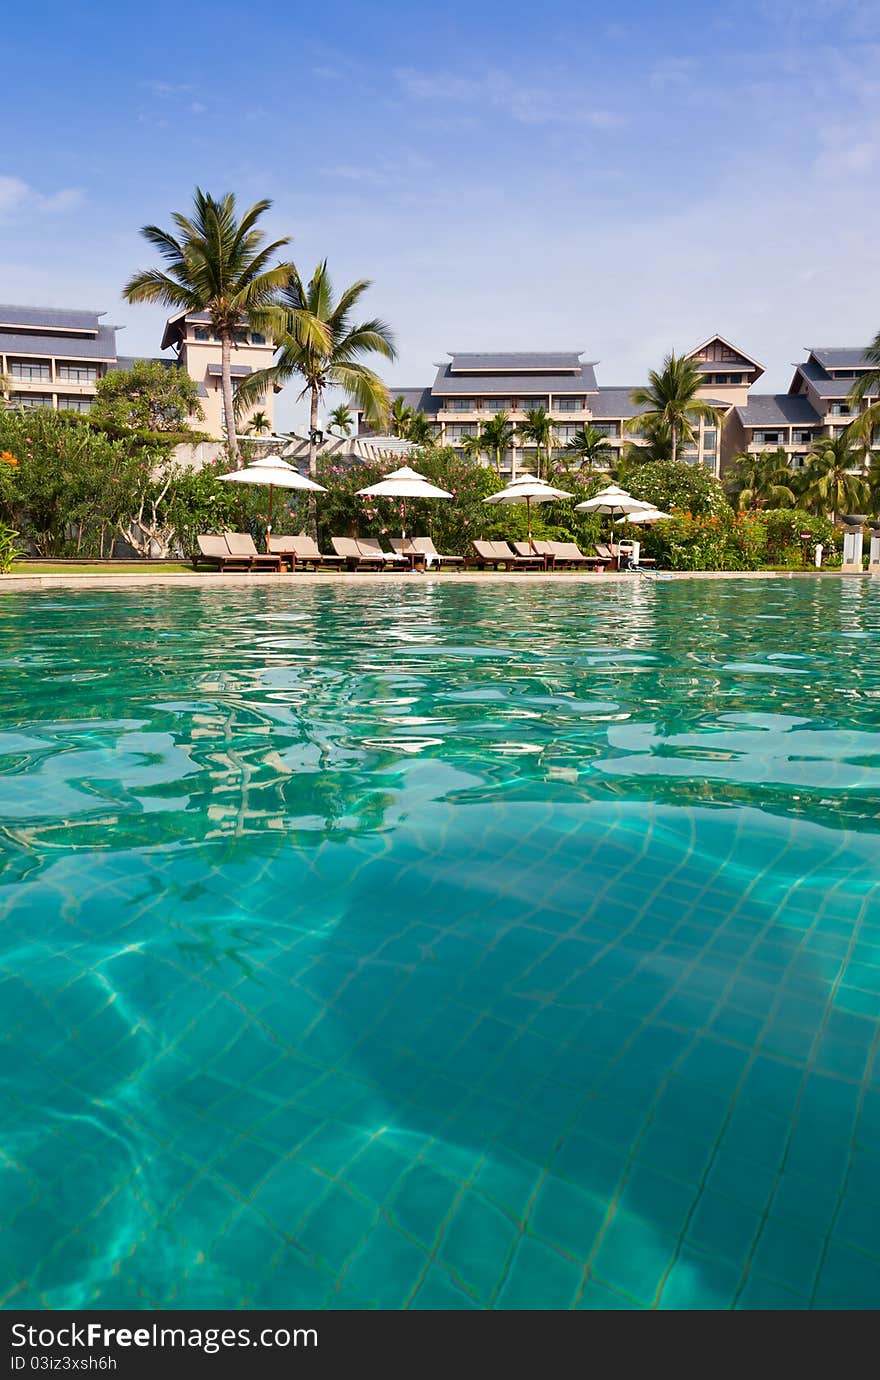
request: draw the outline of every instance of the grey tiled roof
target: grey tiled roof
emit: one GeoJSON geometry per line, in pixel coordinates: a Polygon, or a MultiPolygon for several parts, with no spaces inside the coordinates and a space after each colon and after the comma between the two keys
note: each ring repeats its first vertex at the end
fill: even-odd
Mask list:
{"type": "Polygon", "coordinates": [[[519,374],[501,373],[457,374],[450,372],[450,365],[440,365],[431,392],[436,396],[489,396],[495,394],[503,397],[541,395],[551,392],[555,394],[581,394],[595,392],[597,387],[593,364],[579,364],[577,373],[523,373],[519,374]]]}
{"type": "Polygon", "coordinates": [[[771,395],[758,395],[752,394],[747,405],[734,408],[744,427],[760,427],[776,425],[817,425],[821,419],[807,397],[789,394],[771,395]]]}
{"type": "Polygon", "coordinates": [[[13,356],[20,355],[54,356],[60,359],[85,358],[100,360],[111,360],[116,358],[115,327],[98,327],[97,336],[61,337],[40,334],[36,335],[15,334],[0,332],[0,352],[13,356]]]}
{"type": "Polygon", "coordinates": [[[839,379],[828,376],[823,368],[813,360],[809,360],[803,364],[797,365],[794,379],[791,386],[793,390],[798,386],[799,376],[808,381],[816,393],[820,398],[837,399],[846,398],[853,385],[854,379],[839,379]]]}
{"type": "Polygon", "coordinates": [[[124,356],[119,356],[109,367],[111,371],[129,371],[135,363],[143,361],[151,363],[159,363],[168,368],[180,368],[179,361],[168,357],[124,356]]]}
{"type": "MultiPolygon", "coordinates": [[[[239,365],[231,365],[231,377],[245,377],[253,372],[251,366],[239,365]]],[[[209,377],[222,377],[222,365],[219,363],[209,363],[206,371],[209,377]]]]}
{"type": "Polygon", "coordinates": [[[755,371],[756,365],[751,362],[743,360],[726,360],[722,361],[693,359],[692,362],[697,369],[702,372],[751,373],[755,371]]]}
{"type": "Polygon", "coordinates": [[[614,386],[600,387],[596,396],[590,398],[590,407],[596,420],[626,419],[642,414],[648,410],[647,406],[634,404],[631,396],[634,385],[629,387],[614,386]]]}
{"type": "MultiPolygon", "coordinates": [[[[397,388],[389,385],[389,392],[392,402],[398,397],[402,397],[406,405],[417,411],[430,415],[436,414],[439,408],[439,399],[432,397],[430,388],[415,387],[397,388]]],[[[357,406],[350,401],[348,406],[357,406]]]]}
{"type": "Polygon", "coordinates": [[[27,307],[5,304],[0,304],[0,330],[5,325],[26,326],[38,326],[58,330],[72,330],[97,332],[99,328],[99,318],[107,313],[88,310],[79,310],[27,307]]]}
{"type": "Polygon", "coordinates": [[[866,356],[866,347],[808,347],[808,353],[825,369],[871,368],[871,362],[866,356]]]}
{"type": "Polygon", "coordinates": [[[492,373],[507,371],[550,372],[566,370],[580,371],[580,351],[563,351],[559,352],[483,352],[473,353],[451,352],[452,358],[450,369],[454,372],[478,371],[492,373]]]}

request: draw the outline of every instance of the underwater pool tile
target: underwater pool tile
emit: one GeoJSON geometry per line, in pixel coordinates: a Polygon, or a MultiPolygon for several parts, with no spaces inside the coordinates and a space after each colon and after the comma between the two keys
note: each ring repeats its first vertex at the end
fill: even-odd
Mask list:
{"type": "Polygon", "coordinates": [[[3,1306],[179,1308],[776,1308],[880,1306],[874,1220],[880,1210],[880,928],[876,871],[875,697],[839,695],[851,673],[865,692],[880,686],[880,613],[865,581],[789,580],[508,585],[421,581],[417,587],[292,584],[7,595],[0,603],[0,633],[38,658],[53,694],[38,698],[18,656],[0,666],[0,739],[27,732],[41,747],[14,778],[0,880],[0,1002],[7,1016],[0,1109],[10,1166],[0,1173],[1,1248],[20,1287],[3,1306]],[[748,676],[726,667],[767,659],[768,612],[797,628],[810,677],[748,676]],[[437,727],[415,754],[398,746],[408,717],[437,727]],[[66,675],[85,647],[107,673],[88,683],[66,675]],[[651,657],[651,680],[632,676],[632,651],[651,657]],[[679,775],[683,735],[695,748],[693,772],[679,775]]]}
{"type": "Polygon", "coordinates": [[[540,1185],[528,1221],[529,1231],[575,1259],[585,1262],[589,1256],[598,1231],[605,1217],[606,1200],[598,1195],[585,1192],[566,1181],[549,1174],[540,1185]]]}
{"type": "Polygon", "coordinates": [[[650,1305],[675,1257],[676,1241],[674,1237],[656,1232],[648,1221],[618,1210],[611,1219],[595,1253],[591,1267],[596,1276],[621,1292],[632,1296],[644,1304],[650,1305]]]}
{"type": "Polygon", "coordinates": [[[781,1283],[809,1297],[824,1252],[825,1240],[823,1235],[817,1232],[808,1232],[771,1216],[764,1223],[751,1259],[750,1270],[781,1283]]]}
{"type": "Polygon", "coordinates": [[[572,1308],[583,1280],[583,1266],[565,1258],[542,1242],[530,1236],[523,1236],[519,1240],[493,1307],[499,1310],[559,1310],[572,1308]]]}

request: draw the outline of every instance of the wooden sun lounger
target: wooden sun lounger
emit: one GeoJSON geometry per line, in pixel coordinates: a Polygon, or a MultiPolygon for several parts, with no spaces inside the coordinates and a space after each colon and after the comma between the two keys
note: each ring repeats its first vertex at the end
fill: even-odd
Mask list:
{"type": "Polygon", "coordinates": [[[480,568],[484,568],[529,569],[544,568],[544,560],[541,556],[523,557],[519,555],[504,541],[472,540],[473,555],[470,562],[480,568]]]}
{"type": "Polygon", "coordinates": [[[230,552],[225,536],[214,534],[204,534],[197,537],[198,554],[194,558],[193,562],[195,569],[203,562],[213,566],[219,571],[249,571],[252,567],[250,556],[234,555],[230,552]]]}
{"type": "Polygon", "coordinates": [[[394,551],[388,552],[384,551],[377,538],[359,538],[355,540],[361,555],[366,559],[372,559],[377,557],[383,561],[386,566],[401,567],[409,564],[408,558],[394,551]]]}
{"type": "Polygon", "coordinates": [[[415,558],[414,563],[420,558],[424,558],[426,565],[453,565],[461,568],[464,564],[464,557],[457,555],[447,555],[438,553],[432,539],[428,537],[412,537],[410,538],[391,538],[391,546],[395,552],[411,559],[415,558]]]}
{"type": "Polygon", "coordinates": [[[277,553],[259,553],[250,533],[237,533],[226,531],[224,535],[230,554],[241,559],[249,559],[251,570],[268,570],[280,573],[282,569],[282,559],[277,553]]]}
{"type": "Polygon", "coordinates": [[[384,559],[381,552],[377,555],[366,555],[360,550],[358,541],[353,537],[331,537],[331,543],[337,556],[345,562],[349,569],[357,569],[362,566],[371,569],[377,569],[384,568],[384,559]]]}
{"type": "Polygon", "coordinates": [[[596,569],[601,572],[609,562],[602,557],[583,554],[575,542],[550,541],[544,544],[551,549],[556,565],[578,566],[596,569]]]}
{"type": "Polygon", "coordinates": [[[328,555],[321,553],[314,539],[303,533],[296,535],[278,535],[269,537],[269,550],[278,554],[289,563],[292,571],[299,567],[310,566],[315,569],[328,568],[340,569],[345,559],[338,555],[328,555]]]}

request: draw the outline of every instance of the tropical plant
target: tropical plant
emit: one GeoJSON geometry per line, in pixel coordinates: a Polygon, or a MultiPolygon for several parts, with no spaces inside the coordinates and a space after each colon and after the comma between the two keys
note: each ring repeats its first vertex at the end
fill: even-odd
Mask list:
{"type": "Polygon", "coordinates": [[[591,470],[598,469],[608,469],[614,456],[614,450],[604,433],[592,425],[582,425],[564,447],[564,452],[579,461],[582,468],[591,470]]]}
{"type": "Polygon", "coordinates": [[[487,450],[487,444],[484,431],[478,426],[476,434],[464,435],[459,442],[459,448],[468,460],[478,464],[487,450]]]}
{"type": "Polygon", "coordinates": [[[423,412],[419,411],[412,416],[409,425],[407,435],[407,439],[414,444],[425,447],[432,447],[435,443],[435,430],[423,412]]]}
{"type": "Polygon", "coordinates": [[[648,386],[634,389],[631,394],[632,404],[645,409],[641,414],[628,420],[624,425],[629,432],[655,429],[655,436],[662,436],[662,428],[668,428],[671,461],[676,462],[680,443],[688,443],[694,439],[694,422],[701,418],[718,427],[721,422],[721,412],[698,397],[698,391],[703,383],[703,376],[689,357],[676,355],[673,351],[664,359],[661,371],[650,371],[648,386]]]}
{"type": "Polygon", "coordinates": [[[836,436],[817,437],[812,444],[802,476],[803,486],[799,500],[809,511],[828,514],[833,522],[838,514],[863,511],[870,499],[870,487],[867,479],[856,471],[862,467],[862,450],[854,441],[851,427],[847,427],[836,436]]]}
{"type": "MultiPolygon", "coordinates": [[[[879,331],[865,353],[872,368],[854,383],[849,395],[850,408],[858,414],[850,426],[851,435],[861,448],[863,464],[869,467],[875,474],[880,466],[877,443],[880,432],[880,333],[879,331]],[[863,402],[867,404],[863,410],[859,411],[863,402]]],[[[870,479],[872,498],[877,491],[876,483],[870,479]]]]}
{"type": "Polygon", "coordinates": [[[487,453],[493,455],[497,472],[501,472],[503,457],[513,444],[515,436],[515,429],[509,422],[508,414],[502,411],[497,413],[483,424],[482,430],[483,450],[487,453]]]}
{"type": "Polygon", "coordinates": [[[390,430],[393,436],[404,439],[408,437],[409,427],[414,415],[413,409],[406,404],[402,395],[398,395],[394,400],[389,412],[390,430]]]}
{"type": "MultiPolygon", "coordinates": [[[[135,273],[122,291],[128,302],[160,303],[175,311],[206,312],[221,344],[221,378],[227,449],[231,456],[236,454],[236,421],[232,379],[232,355],[236,332],[243,324],[276,338],[283,324],[276,308],[277,295],[295,271],[289,262],[269,263],[275,254],[290,241],[287,236],[267,244],[257,222],[270,209],[271,201],[260,199],[239,218],[234,195],[228,193],[218,200],[196,188],[191,218],[175,212],[172,216],[179,238],[155,225],[143,226],[141,233],[166,262],[167,270],[151,269],[135,273]]],[[[300,314],[295,304],[288,302],[285,326],[289,329],[292,317],[300,314]]]]}
{"type": "Polygon", "coordinates": [[[776,508],[794,507],[796,500],[793,484],[794,480],[788,456],[783,447],[769,453],[742,453],[736,456],[726,476],[728,492],[734,496],[736,508],[740,511],[776,508]]]}
{"type": "Polygon", "coordinates": [[[328,430],[335,431],[341,436],[348,437],[353,429],[354,420],[350,409],[344,404],[340,404],[332,410],[329,416],[328,430]]]}
{"type": "Polygon", "coordinates": [[[250,434],[258,436],[268,434],[271,430],[271,424],[267,413],[262,410],[256,410],[250,417],[249,422],[250,434]]]}
{"type": "Polygon", "coordinates": [[[552,419],[543,407],[526,411],[526,420],[519,424],[518,431],[524,442],[531,442],[535,447],[536,473],[540,476],[542,471],[541,454],[543,450],[548,471],[552,460],[552,454],[555,441],[555,433],[552,419]]]}
{"type": "Polygon", "coordinates": [[[19,533],[0,519],[0,574],[10,573],[15,560],[22,553],[17,541],[19,533]]]}
{"type": "Polygon", "coordinates": [[[198,400],[197,384],[187,372],[171,363],[157,360],[136,360],[129,369],[112,370],[98,380],[95,399],[89,414],[89,424],[99,423],[111,429],[177,433],[186,432],[191,419],[200,419],[205,415],[198,400]]]}
{"type": "Polygon", "coordinates": [[[733,514],[722,485],[705,466],[693,465],[680,461],[654,461],[640,466],[629,476],[628,487],[634,497],[650,502],[662,511],[689,513],[695,516],[717,516],[727,519],[733,514]]]}
{"type": "MultiPolygon", "coordinates": [[[[319,405],[328,387],[343,388],[372,425],[387,425],[389,401],[386,387],[378,375],[362,361],[365,356],[377,354],[392,361],[397,355],[390,327],[378,317],[359,322],[353,321],[353,310],[371,283],[360,279],[342,291],[336,298],[325,260],[319,264],[306,285],[294,267],[279,301],[287,317],[282,332],[276,338],[278,351],[274,365],[247,376],[238,388],[237,406],[248,406],[271,386],[280,385],[297,376],[304,385],[298,397],[308,397],[310,409],[309,436],[309,475],[314,481],[317,469],[319,405]]],[[[310,529],[316,533],[316,507],[313,494],[309,501],[310,529]]]]}

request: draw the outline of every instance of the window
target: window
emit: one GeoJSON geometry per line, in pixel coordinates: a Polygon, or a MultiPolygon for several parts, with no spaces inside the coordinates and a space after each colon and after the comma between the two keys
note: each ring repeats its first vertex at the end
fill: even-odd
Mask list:
{"type": "Polygon", "coordinates": [[[257,345],[266,345],[266,339],[264,335],[255,331],[251,333],[251,343],[257,345]]]}
{"type": "Polygon", "coordinates": [[[524,411],[536,410],[546,408],[548,399],[545,397],[529,397],[520,399],[519,404],[520,409],[524,411]]]}
{"type": "Polygon", "coordinates": [[[492,398],[483,398],[482,403],[483,410],[493,415],[499,412],[506,412],[511,410],[511,398],[492,398]]]}
{"type": "Polygon", "coordinates": [[[615,422],[601,421],[592,421],[589,425],[603,436],[612,437],[618,437],[620,433],[619,428],[619,423],[615,422]]]}
{"type": "Polygon", "coordinates": [[[780,445],[783,441],[783,437],[781,432],[777,431],[768,431],[762,430],[753,432],[753,440],[755,444],[780,445]]]}
{"type": "Polygon", "coordinates": [[[809,444],[813,438],[813,433],[809,430],[795,430],[793,436],[795,443],[802,444],[809,444]]]}
{"type": "Polygon", "coordinates": [[[447,409],[455,412],[470,411],[475,410],[475,399],[471,398],[450,398],[446,400],[447,409]]]}
{"type": "Polygon", "coordinates": [[[846,416],[850,415],[850,410],[849,403],[845,401],[843,402],[833,402],[830,409],[831,415],[836,416],[846,416]]]}
{"type": "Polygon", "coordinates": [[[69,397],[59,396],[58,401],[58,405],[59,409],[68,410],[81,413],[87,413],[91,410],[92,404],[92,399],[87,396],[71,396],[69,397]]]}
{"type": "Polygon", "coordinates": [[[11,393],[10,398],[11,406],[23,408],[28,410],[35,409],[52,409],[52,399],[50,395],[21,393],[11,393]]]}
{"type": "Polygon", "coordinates": [[[476,423],[451,423],[446,425],[446,436],[448,440],[453,441],[458,440],[464,437],[476,435],[477,431],[476,423]]]}
{"type": "Polygon", "coordinates": [[[560,412],[571,412],[580,411],[583,406],[583,399],[578,397],[568,398],[558,398],[555,399],[554,408],[560,412]]]}
{"type": "Polygon", "coordinates": [[[95,384],[97,380],[97,365],[83,365],[72,363],[58,363],[57,368],[57,379],[64,381],[86,384],[95,384]]]}
{"type": "Polygon", "coordinates": [[[18,361],[12,360],[9,365],[10,375],[12,379],[24,381],[49,381],[51,377],[51,369],[49,361],[18,361]]]}
{"type": "Polygon", "coordinates": [[[194,337],[196,341],[207,342],[211,340],[211,333],[206,327],[196,327],[194,333],[194,337]]]}
{"type": "Polygon", "coordinates": [[[237,329],[233,331],[234,342],[241,344],[248,344],[248,333],[246,329],[237,329]]]}
{"type": "Polygon", "coordinates": [[[574,438],[580,428],[577,424],[562,424],[555,428],[557,437],[560,443],[566,443],[574,438]]]}

